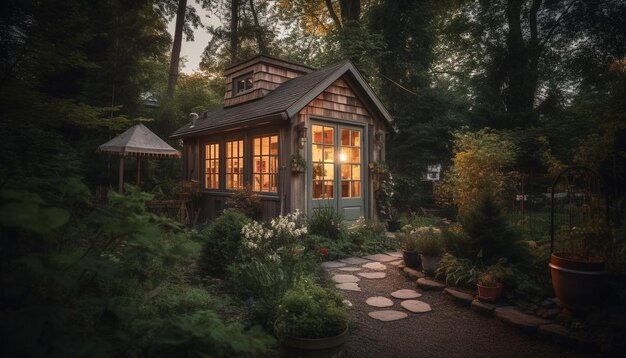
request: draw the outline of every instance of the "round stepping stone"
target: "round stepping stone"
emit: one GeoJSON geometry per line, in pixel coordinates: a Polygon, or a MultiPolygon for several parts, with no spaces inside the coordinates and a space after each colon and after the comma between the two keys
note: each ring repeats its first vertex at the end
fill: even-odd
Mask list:
{"type": "Polygon", "coordinates": [[[361,290],[357,283],[342,283],[340,284],[336,284],[336,288],[342,290],[351,291],[355,291],[360,292],[361,290]]]}
{"type": "Polygon", "coordinates": [[[393,301],[385,297],[381,296],[377,296],[373,297],[369,297],[366,301],[366,305],[367,304],[371,306],[378,307],[380,308],[393,306],[393,301]]]}
{"type": "Polygon", "coordinates": [[[342,274],[338,274],[333,276],[333,280],[337,283],[341,284],[342,283],[355,283],[361,280],[357,277],[353,275],[342,274]]]}
{"type": "Polygon", "coordinates": [[[411,299],[421,297],[421,294],[415,291],[416,290],[406,289],[403,289],[392,292],[391,295],[392,297],[400,299],[411,299]]]}
{"type": "Polygon", "coordinates": [[[398,311],[392,310],[384,310],[380,311],[374,311],[367,314],[371,317],[371,318],[385,322],[398,320],[401,319],[408,317],[406,313],[398,311]]]}
{"type": "Polygon", "coordinates": [[[400,303],[401,306],[411,312],[418,313],[422,313],[431,311],[432,309],[430,305],[424,302],[416,300],[405,300],[400,303]]]}
{"type": "Polygon", "coordinates": [[[351,272],[360,271],[361,269],[362,268],[354,267],[340,267],[339,270],[347,272],[351,272]]]}
{"type": "Polygon", "coordinates": [[[346,266],[346,263],[344,263],[336,261],[327,261],[329,262],[324,262],[320,265],[324,268],[336,268],[346,266]]]}
{"type": "Polygon", "coordinates": [[[358,273],[359,276],[369,279],[381,279],[386,277],[386,273],[382,272],[367,272],[363,273],[358,273]]]}
{"type": "Polygon", "coordinates": [[[362,265],[363,268],[380,271],[386,270],[386,266],[382,264],[379,262],[372,262],[370,263],[369,263],[362,265]]]}
{"type": "Polygon", "coordinates": [[[353,265],[357,265],[367,263],[372,261],[363,258],[355,257],[349,257],[351,258],[341,259],[339,260],[340,262],[353,265]]]}
{"type": "Polygon", "coordinates": [[[393,257],[389,255],[383,254],[376,254],[372,255],[364,256],[366,259],[378,262],[384,262],[393,261],[397,259],[396,257],[393,257]]]}

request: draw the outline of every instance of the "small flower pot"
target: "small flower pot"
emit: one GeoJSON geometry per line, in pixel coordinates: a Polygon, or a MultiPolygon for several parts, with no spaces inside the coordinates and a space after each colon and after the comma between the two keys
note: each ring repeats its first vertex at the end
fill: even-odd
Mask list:
{"type": "Polygon", "coordinates": [[[482,301],[491,302],[495,302],[501,297],[503,290],[503,284],[500,283],[493,287],[488,286],[484,286],[480,284],[477,284],[477,298],[482,301]]]}
{"type": "Polygon", "coordinates": [[[420,254],[422,270],[425,273],[431,274],[435,271],[441,259],[441,256],[431,256],[420,254]]]}
{"type": "Polygon", "coordinates": [[[407,267],[419,269],[421,264],[420,255],[416,252],[403,250],[403,256],[404,262],[407,267]]]}
{"type": "Polygon", "coordinates": [[[349,337],[349,329],[346,327],[345,331],[338,335],[333,337],[320,338],[316,339],[311,339],[292,337],[286,337],[281,341],[280,352],[280,357],[292,357],[321,358],[342,357],[347,356],[345,349],[345,344],[349,337]]]}

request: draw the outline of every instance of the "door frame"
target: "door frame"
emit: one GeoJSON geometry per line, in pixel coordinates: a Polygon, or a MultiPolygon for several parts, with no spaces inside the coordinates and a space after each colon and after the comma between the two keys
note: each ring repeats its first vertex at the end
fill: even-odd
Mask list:
{"type": "Polygon", "coordinates": [[[361,196],[363,204],[362,211],[362,216],[369,220],[369,172],[367,168],[369,161],[369,145],[368,141],[369,135],[368,131],[369,127],[366,123],[361,123],[332,118],[325,118],[317,116],[309,116],[306,123],[308,140],[306,150],[306,158],[308,166],[305,177],[306,193],[305,203],[308,216],[313,215],[314,203],[312,196],[313,186],[313,172],[312,151],[313,139],[312,132],[313,130],[312,125],[333,126],[335,130],[335,171],[334,175],[335,179],[335,198],[331,199],[334,203],[335,209],[340,210],[339,201],[341,198],[341,167],[337,158],[340,152],[340,127],[351,127],[361,130],[361,196]]]}

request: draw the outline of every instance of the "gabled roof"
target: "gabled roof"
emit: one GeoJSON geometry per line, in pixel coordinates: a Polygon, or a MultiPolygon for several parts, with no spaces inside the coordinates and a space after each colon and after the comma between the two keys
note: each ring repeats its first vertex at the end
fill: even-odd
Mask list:
{"type": "Polygon", "coordinates": [[[118,154],[124,156],[146,156],[169,157],[180,157],[181,153],[177,150],[173,148],[142,124],[138,123],[118,136],[103,144],[98,147],[97,152],[112,153],[118,154]]]}
{"type": "Polygon", "coordinates": [[[177,138],[195,135],[205,131],[274,117],[288,119],[295,115],[336,80],[345,75],[357,85],[356,92],[366,104],[371,104],[370,108],[374,111],[373,115],[378,116],[392,128],[393,119],[362,76],[350,61],[344,61],[287,81],[265,96],[258,100],[231,107],[221,109],[204,113],[195,123],[189,123],[174,132],[170,138],[177,138]]]}

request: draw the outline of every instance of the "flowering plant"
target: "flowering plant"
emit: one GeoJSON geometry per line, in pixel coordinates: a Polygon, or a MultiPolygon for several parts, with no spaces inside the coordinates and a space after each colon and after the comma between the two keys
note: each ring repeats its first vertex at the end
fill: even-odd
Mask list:
{"type": "Polygon", "coordinates": [[[441,230],[432,226],[424,226],[416,229],[415,232],[417,238],[415,243],[417,252],[423,255],[430,256],[438,256],[443,253],[444,247],[442,239],[441,230]]]}

